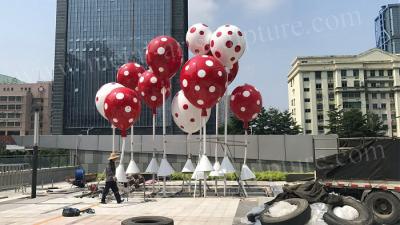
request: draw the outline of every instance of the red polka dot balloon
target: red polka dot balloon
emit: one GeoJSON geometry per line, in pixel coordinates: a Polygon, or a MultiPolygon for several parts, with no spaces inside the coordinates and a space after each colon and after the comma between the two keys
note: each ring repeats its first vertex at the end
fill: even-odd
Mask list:
{"type": "MultiPolygon", "coordinates": [[[[200,130],[201,126],[201,110],[190,103],[185,96],[181,89],[174,97],[172,101],[171,107],[171,111],[173,119],[176,125],[186,133],[192,134],[200,130]]],[[[210,116],[211,109],[207,109],[207,113],[206,122],[207,122],[210,116]]]]}
{"type": "Polygon", "coordinates": [[[142,66],[137,63],[131,62],[130,62],[121,66],[118,71],[116,79],[118,83],[122,84],[124,86],[137,91],[137,86],[139,79],[141,75],[145,70],[142,66]]]}
{"type": "Polygon", "coordinates": [[[228,84],[231,84],[236,77],[237,74],[239,69],[239,64],[240,63],[236,62],[231,69],[227,68],[226,67],[226,71],[228,75],[228,84]]]}
{"type": "Polygon", "coordinates": [[[174,76],[179,69],[182,63],[182,59],[183,55],[182,50],[179,43],[173,38],[168,36],[158,36],[150,41],[147,47],[146,54],[146,61],[149,66],[156,76],[161,78],[168,79],[174,76]]]}
{"type": "Polygon", "coordinates": [[[188,48],[193,54],[198,55],[205,55],[209,53],[210,51],[210,41],[212,33],[211,29],[205,24],[199,23],[192,25],[188,30],[186,34],[186,43],[188,47],[188,48]]]}
{"type": "Polygon", "coordinates": [[[162,90],[165,89],[166,93],[165,98],[168,98],[170,94],[170,81],[169,79],[165,79],[158,77],[153,73],[150,71],[145,71],[142,75],[139,80],[138,87],[138,91],[144,101],[148,107],[152,109],[154,115],[156,112],[156,108],[162,105],[163,98],[162,97],[162,90]]]}
{"type": "Polygon", "coordinates": [[[126,130],[132,126],[133,124],[139,117],[141,109],[141,105],[139,97],[137,93],[133,90],[126,87],[115,88],[105,99],[104,108],[105,114],[109,121],[116,127],[121,130],[121,136],[126,138],[126,130]]]}
{"type": "Polygon", "coordinates": [[[214,106],[224,94],[226,90],[226,80],[227,78],[224,66],[212,56],[204,55],[197,55],[186,62],[181,71],[180,81],[181,87],[187,99],[196,107],[202,109],[203,116],[207,115],[206,109],[214,106]]]}
{"type": "Polygon", "coordinates": [[[212,35],[210,43],[211,50],[213,55],[225,66],[232,69],[233,64],[237,62],[243,54],[246,47],[246,43],[245,38],[243,34],[237,26],[231,25],[225,25],[218,28],[212,35]]]}
{"type": "Polygon", "coordinates": [[[248,129],[248,122],[256,118],[260,112],[262,107],[262,98],[260,92],[253,86],[248,84],[244,84],[244,85],[236,87],[233,91],[231,95],[230,102],[230,107],[232,111],[236,117],[244,122],[244,128],[248,129]]]}

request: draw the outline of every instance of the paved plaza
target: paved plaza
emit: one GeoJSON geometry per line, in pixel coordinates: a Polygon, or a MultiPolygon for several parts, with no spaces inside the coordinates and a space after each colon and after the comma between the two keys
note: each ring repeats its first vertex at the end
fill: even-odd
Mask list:
{"type": "Polygon", "coordinates": [[[39,194],[45,191],[40,191],[37,199],[30,199],[29,195],[24,195],[10,191],[5,192],[0,192],[0,196],[9,196],[0,200],[0,224],[3,225],[26,225],[31,224],[38,225],[47,224],[45,225],[76,224],[120,224],[124,219],[136,216],[165,216],[173,219],[176,225],[198,225],[203,224],[222,225],[241,224],[241,219],[251,207],[261,204],[266,198],[259,197],[243,199],[238,197],[176,198],[152,198],[148,201],[144,203],[143,198],[130,198],[128,201],[121,204],[117,204],[113,201],[104,205],[99,203],[99,199],[86,197],[80,198],[75,197],[79,192],[64,194],[39,194]],[[62,210],[66,206],[80,209],[93,208],[96,214],[88,214],[84,213],[77,217],[65,217],[61,216],[62,210]]]}

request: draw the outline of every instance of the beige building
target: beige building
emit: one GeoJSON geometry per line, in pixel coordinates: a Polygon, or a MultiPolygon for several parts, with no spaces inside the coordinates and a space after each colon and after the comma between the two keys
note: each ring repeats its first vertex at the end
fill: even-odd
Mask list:
{"type": "Polygon", "coordinates": [[[25,83],[15,78],[3,75],[0,74],[0,135],[27,135],[33,134],[34,111],[33,106],[38,105],[40,112],[40,134],[50,134],[51,97],[52,89],[52,82],[25,83]]]}
{"type": "Polygon", "coordinates": [[[364,114],[368,111],[378,114],[388,128],[387,135],[391,135],[400,136],[400,132],[396,132],[400,124],[400,120],[398,117],[400,114],[400,78],[399,74],[400,64],[400,55],[393,54],[374,48],[357,55],[343,55],[321,56],[297,57],[292,64],[288,77],[288,85],[289,109],[296,121],[303,129],[305,134],[321,134],[329,131],[323,127],[328,125],[328,110],[336,108],[342,109],[359,108],[364,114]]]}

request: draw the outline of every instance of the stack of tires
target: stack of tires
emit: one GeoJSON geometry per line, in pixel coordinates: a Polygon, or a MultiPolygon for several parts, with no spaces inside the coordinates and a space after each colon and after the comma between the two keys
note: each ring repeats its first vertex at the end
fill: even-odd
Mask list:
{"type": "MultiPolygon", "coordinates": [[[[363,203],[351,197],[343,197],[341,205],[328,205],[328,211],[323,216],[324,221],[329,225],[376,225],[378,224],[393,225],[397,224],[400,220],[400,199],[391,192],[378,191],[376,192],[370,192],[364,199],[363,203]],[[357,210],[359,216],[353,220],[346,220],[335,215],[334,208],[340,206],[344,206],[346,205],[350,206],[357,210]]],[[[279,217],[274,217],[270,216],[268,210],[264,210],[260,215],[259,218],[262,225],[300,225],[307,224],[311,217],[311,209],[307,200],[296,198],[283,200],[298,207],[296,210],[286,215],[279,217]]]]}

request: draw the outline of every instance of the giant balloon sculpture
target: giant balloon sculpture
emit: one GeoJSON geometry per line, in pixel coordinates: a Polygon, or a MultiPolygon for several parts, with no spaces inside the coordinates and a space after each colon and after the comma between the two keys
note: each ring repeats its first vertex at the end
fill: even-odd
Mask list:
{"type": "MultiPolygon", "coordinates": [[[[147,104],[152,108],[158,106],[156,103],[160,96],[155,94],[161,94],[163,126],[163,156],[157,174],[159,177],[163,177],[164,182],[163,191],[164,197],[166,194],[166,177],[171,175],[174,171],[167,159],[166,155],[166,139],[165,110],[166,98],[169,94],[169,81],[177,72],[181,66],[183,58],[183,52],[178,42],[173,38],[169,36],[158,36],[150,41],[147,46],[146,53],[146,61],[149,66],[150,70],[144,79],[143,84],[147,78],[150,83],[149,85],[153,86],[155,90],[150,93],[146,93],[146,91],[140,88],[138,89],[146,100],[148,96],[147,94],[150,94],[150,102],[146,101],[147,104]],[[151,75],[151,71],[155,76],[151,75]]],[[[153,138],[154,135],[155,117],[153,117],[153,138]]]]}
{"type": "MultiPolygon", "coordinates": [[[[165,35],[156,37],[149,42],[146,49],[146,62],[148,66],[147,70],[138,63],[130,62],[123,65],[119,68],[116,78],[117,83],[109,83],[102,86],[96,94],[96,107],[100,114],[112,124],[113,130],[113,151],[115,151],[115,128],[120,129],[123,142],[121,152],[121,161],[117,168],[117,179],[121,182],[127,182],[123,162],[126,134],[126,130],[131,128],[131,160],[126,173],[140,173],[139,169],[133,159],[133,124],[138,119],[141,109],[141,99],[150,108],[153,114],[153,146],[155,146],[155,128],[157,108],[162,106],[163,133],[163,157],[159,167],[155,155],[156,148],[154,147],[153,157],[145,171],[153,174],[153,182],[156,174],[164,179],[164,196],[166,177],[171,175],[175,171],[167,160],[165,115],[166,99],[170,94],[171,83],[170,79],[181,69],[180,76],[180,85],[182,90],[177,93],[172,100],[171,107],[171,113],[174,121],[178,127],[188,134],[187,141],[189,146],[190,138],[193,133],[200,131],[200,148],[199,161],[195,169],[190,157],[191,153],[189,148],[187,161],[182,171],[191,173],[202,172],[204,181],[204,196],[206,196],[206,173],[210,172],[210,176],[225,176],[224,196],[226,192],[226,174],[235,172],[235,169],[227,154],[228,141],[227,136],[228,87],[237,76],[239,69],[239,60],[245,51],[246,45],[245,38],[241,30],[237,27],[229,24],[221,26],[214,32],[206,25],[202,23],[198,23],[191,26],[186,33],[186,43],[189,50],[195,55],[181,67],[183,54],[179,43],[173,38],[165,35]],[[206,123],[214,106],[216,107],[216,127],[215,162],[213,166],[207,156],[206,141],[206,123]],[[218,159],[218,118],[219,111],[218,102],[225,96],[224,157],[220,165],[218,159]]],[[[245,155],[240,178],[245,180],[254,178],[254,174],[246,164],[247,154],[247,132],[248,122],[256,118],[262,107],[261,95],[254,86],[245,84],[234,89],[231,95],[230,104],[232,111],[236,117],[243,121],[245,132],[245,155]]]]}
{"type": "Polygon", "coordinates": [[[126,144],[126,137],[127,135],[126,130],[132,126],[135,121],[139,118],[141,107],[141,105],[139,97],[135,91],[125,87],[121,87],[113,90],[107,96],[104,102],[104,108],[105,114],[107,118],[116,128],[120,129],[122,140],[121,156],[120,163],[116,170],[116,177],[119,182],[127,182],[123,163],[125,146],[126,144]]]}
{"type": "Polygon", "coordinates": [[[233,91],[231,95],[230,101],[230,105],[231,109],[235,116],[243,122],[243,127],[245,131],[245,147],[244,162],[242,167],[241,176],[240,175],[241,180],[246,180],[255,178],[254,174],[249,168],[246,163],[247,155],[247,137],[248,123],[252,120],[256,118],[260,112],[262,107],[262,102],[261,95],[257,89],[253,86],[246,84],[245,85],[236,87],[233,91]]]}
{"type": "MultiPolygon", "coordinates": [[[[138,82],[140,77],[145,70],[140,64],[134,62],[130,62],[121,66],[118,70],[116,78],[116,81],[120,84],[128,88],[138,91],[138,82]]],[[[131,135],[130,140],[131,158],[130,162],[126,171],[127,174],[135,174],[140,173],[140,171],[135,161],[134,162],[133,153],[134,146],[133,139],[133,126],[131,126],[131,135]]]]}

